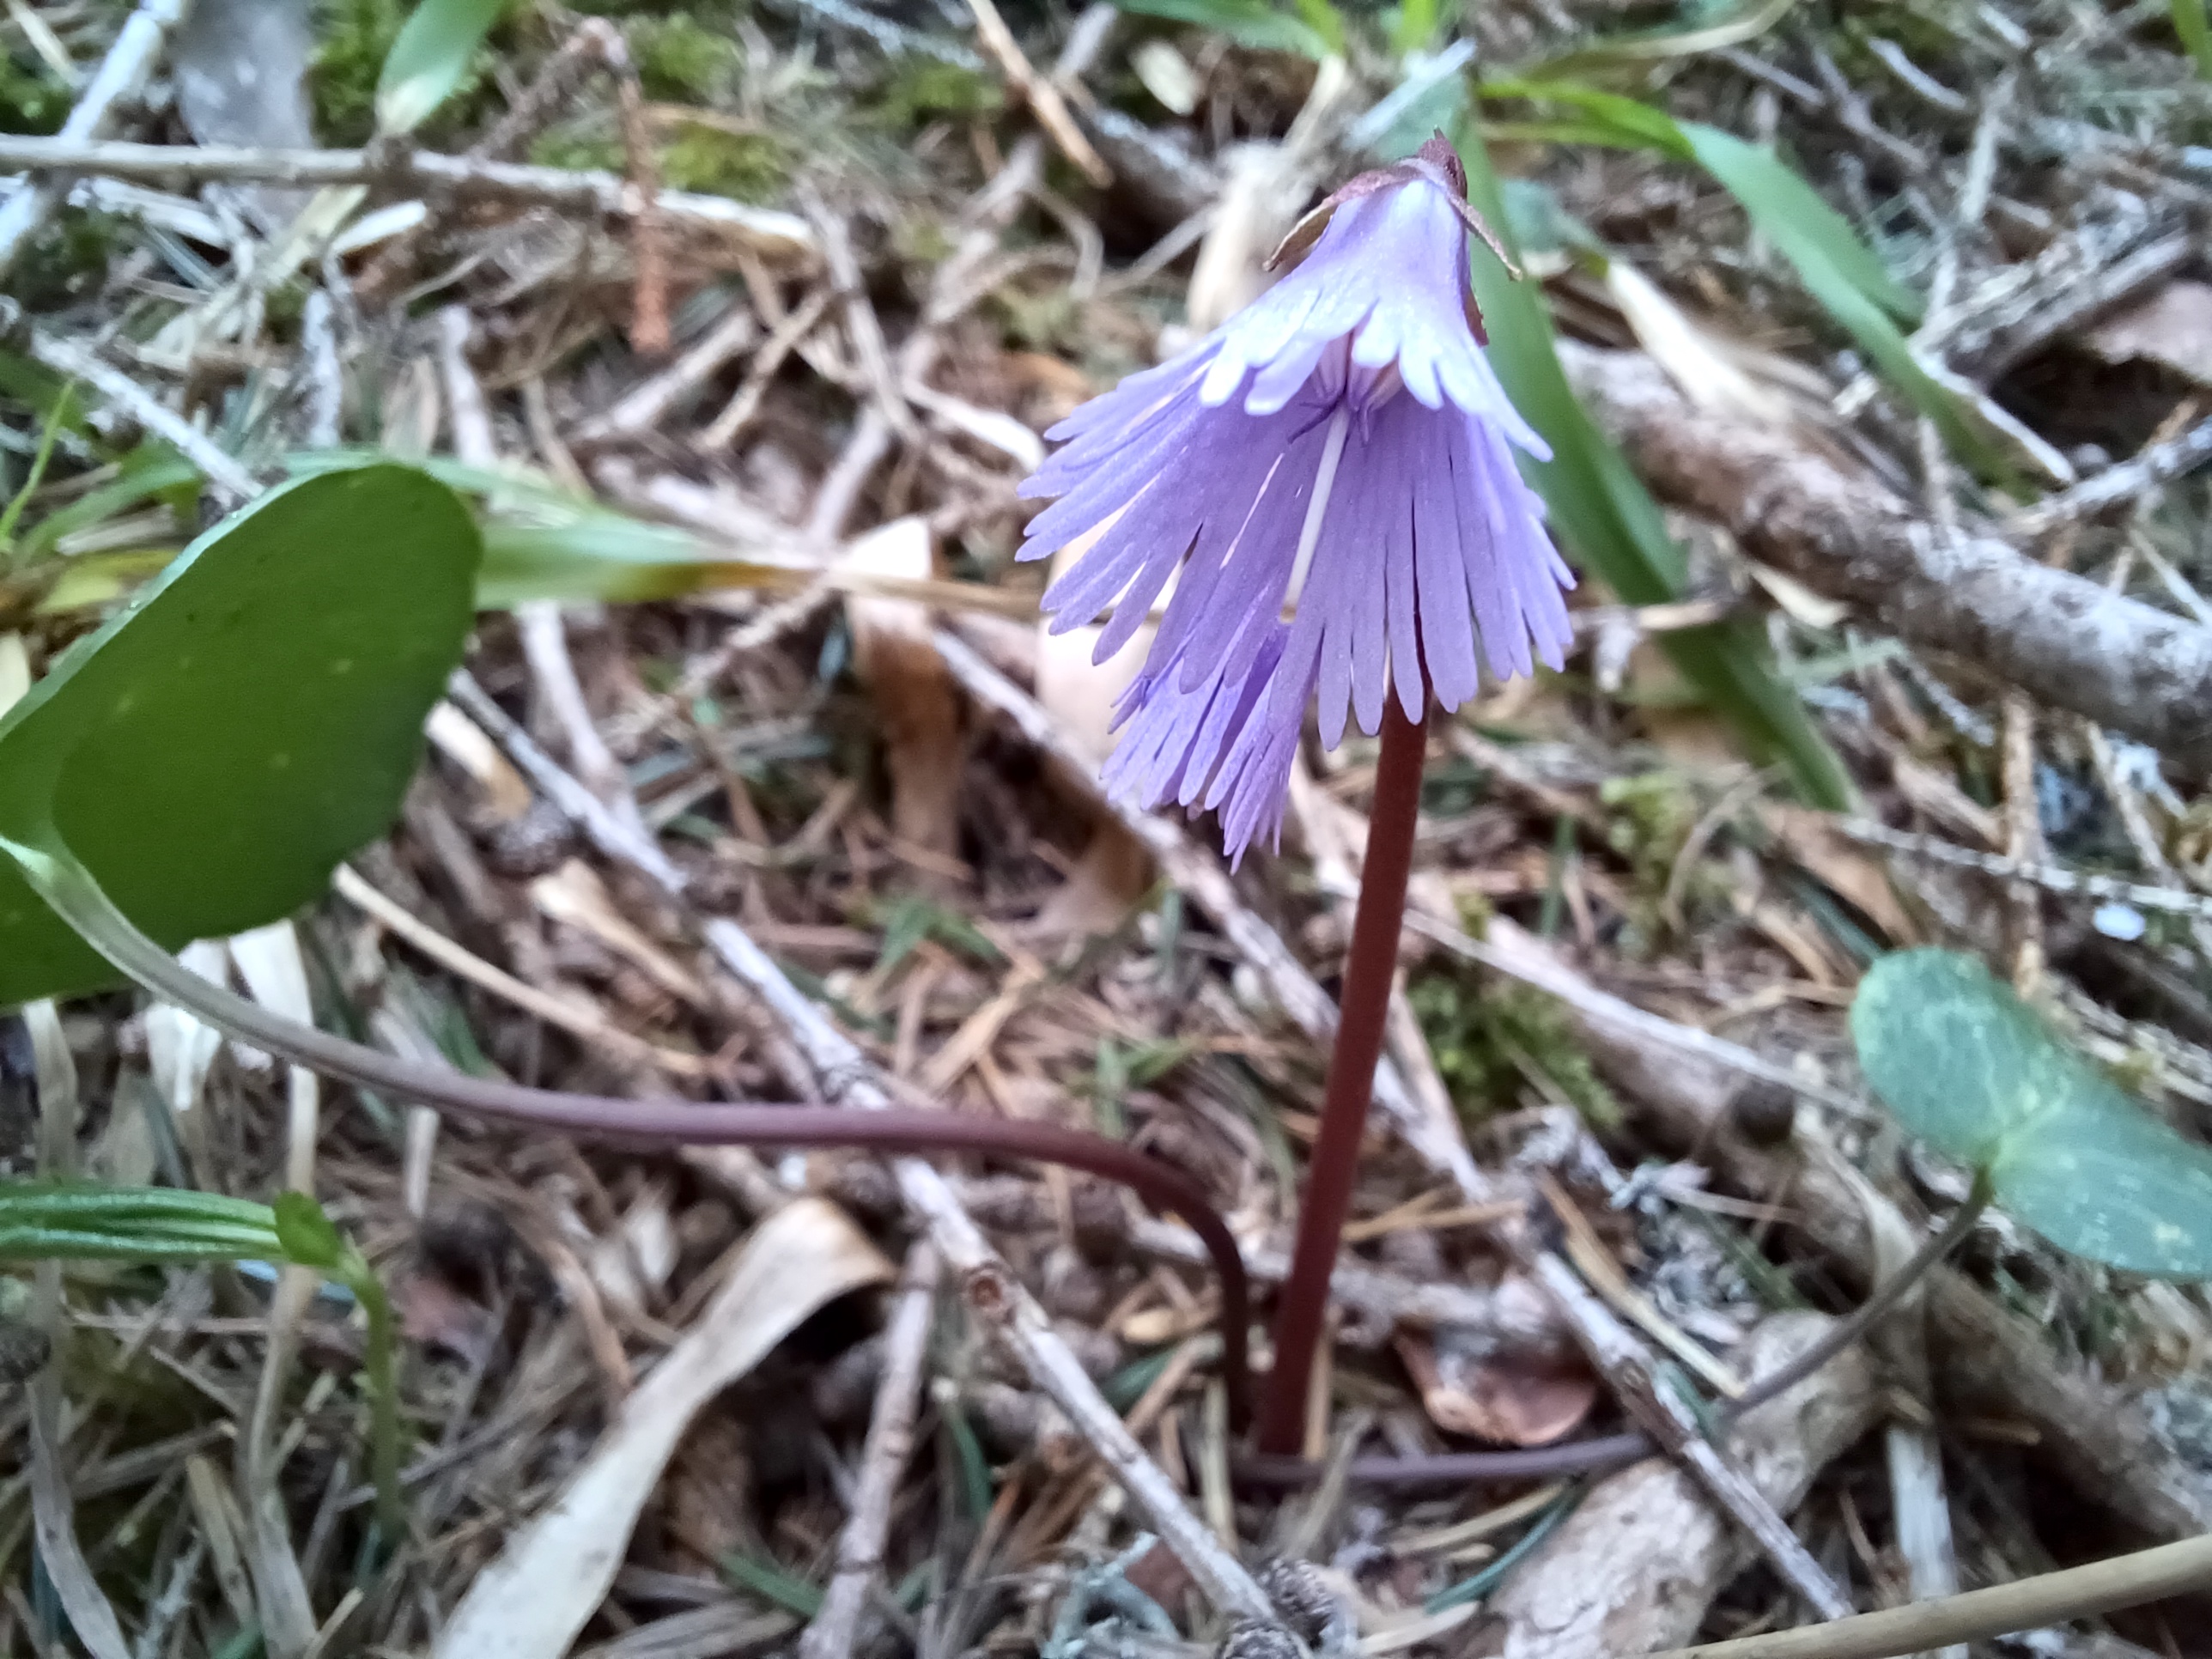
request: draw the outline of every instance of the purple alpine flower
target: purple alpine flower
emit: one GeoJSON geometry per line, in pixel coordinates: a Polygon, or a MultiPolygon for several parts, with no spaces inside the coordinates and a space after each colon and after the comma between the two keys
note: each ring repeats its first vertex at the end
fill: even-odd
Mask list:
{"type": "Polygon", "coordinates": [[[1143,669],[1115,709],[1122,735],[1106,771],[1109,786],[1144,801],[1220,810],[1231,856],[1279,830],[1304,708],[1318,689],[1321,739],[1334,750],[1350,715],[1371,736],[1393,688],[1409,720],[1421,720],[1431,692],[1449,710],[1478,691],[1477,641],[1497,678],[1532,672],[1532,654],[1557,669],[1571,635],[1561,591],[1574,581],[1543,528],[1541,504],[1518,475],[1510,445],[1540,459],[1549,451],[1510,404],[1486,359],[1471,292],[1468,233],[1487,234],[1468,204],[1460,159],[1439,133],[1413,160],[1354,178],[1306,217],[1277,255],[1310,245],[1297,270],[1200,343],[1079,408],[1046,434],[1065,443],[1022,488],[1024,496],[1058,498],[1029,525],[1022,559],[1081,550],[1042,601],[1061,631],[1115,608],[1095,654],[1102,661],[1133,635],[1173,574],[1182,572],[1143,669]]]}

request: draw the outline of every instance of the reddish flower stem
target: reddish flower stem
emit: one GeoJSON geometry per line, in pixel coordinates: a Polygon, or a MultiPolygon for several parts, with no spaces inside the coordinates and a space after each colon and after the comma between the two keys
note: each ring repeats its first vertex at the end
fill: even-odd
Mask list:
{"type": "Polygon", "coordinates": [[[1302,1449],[1312,1369],[1325,1320],[1331,1277],[1348,1213],[1394,981],[1406,903],[1425,749],[1426,723],[1407,720],[1394,696],[1387,702],[1375,793],[1335,1040],[1328,1075],[1319,1132],[1311,1152],[1291,1267],[1279,1302],[1273,1369],[1261,1404],[1256,1447],[1261,1453],[1291,1456],[1302,1449]]]}

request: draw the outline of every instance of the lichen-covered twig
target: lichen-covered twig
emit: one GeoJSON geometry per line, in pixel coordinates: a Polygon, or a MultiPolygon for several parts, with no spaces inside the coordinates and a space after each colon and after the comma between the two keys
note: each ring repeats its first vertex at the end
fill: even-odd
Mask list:
{"type": "Polygon", "coordinates": [[[669,228],[726,242],[764,258],[805,263],[816,255],[812,230],[797,216],[693,192],[665,190],[648,198],[634,183],[612,172],[552,167],[454,156],[404,148],[388,155],[358,149],[289,150],[238,147],[162,145],[0,135],[0,170],[52,169],[58,173],[95,174],[145,183],[252,182],[302,186],[363,185],[463,201],[511,202],[628,221],[652,208],[669,228]]]}
{"type": "Polygon", "coordinates": [[[1906,640],[1970,659],[2051,706],[2070,709],[2159,749],[2169,761],[2198,775],[2212,773],[2212,630],[2110,592],[2096,583],[2032,561],[1989,532],[1948,537],[1872,477],[1800,445],[1787,429],[1693,407],[1648,356],[1561,343],[1560,358],[1576,390],[1660,497],[1718,522],[1751,556],[1783,569],[1820,594],[1848,602],[1906,640]]]}

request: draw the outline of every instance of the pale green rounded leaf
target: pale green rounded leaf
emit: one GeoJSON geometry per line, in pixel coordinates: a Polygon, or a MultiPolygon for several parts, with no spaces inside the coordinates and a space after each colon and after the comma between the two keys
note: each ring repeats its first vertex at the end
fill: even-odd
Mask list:
{"type": "Polygon", "coordinates": [[[1868,1082],[1907,1129],[1957,1159],[1990,1172],[1995,1198],[2020,1221],[2069,1254],[2130,1271],[2174,1277],[2212,1277],[2212,1149],[2188,1139],[2151,1115],[2098,1067],[2059,1040],[2015,994],[1972,957],[1927,948],[1893,954],[1877,962],[1863,980],[1850,1017],[1853,1036],[1868,1082]]]}
{"type": "Polygon", "coordinates": [[[2055,1109],[2078,1069],[2051,1040],[2033,1012],[1972,957],[1927,948],[1893,953],[1880,959],[1861,981],[1849,1021],[1863,1069],[1872,1088],[1909,1131],[1960,1161],[1980,1168],[1992,1161],[2004,1137],[2033,1116],[2055,1109]]]}
{"type": "MultiPolygon", "coordinates": [[[[111,623],[77,644],[0,721],[0,834],[33,844],[60,839],[137,926],[167,948],[268,923],[318,896],[336,862],[386,829],[421,754],[423,721],[458,659],[470,627],[479,541],[469,515],[450,490],[412,469],[380,464],[328,472],[277,489],[198,539],[111,623]]],[[[120,977],[33,894],[12,864],[0,864],[0,1005],[112,986],[120,977]]]]}
{"type": "Polygon", "coordinates": [[[404,135],[421,125],[459,88],[475,54],[504,9],[505,0],[422,0],[404,22],[381,69],[375,104],[379,131],[388,135],[404,135]]]}
{"type": "Polygon", "coordinates": [[[2081,1096],[2054,1116],[2040,1121],[2002,1152],[1991,1171],[1997,1201],[2049,1242],[2076,1255],[2138,1273],[2180,1278],[2212,1277],[2212,1150],[2190,1140],[2148,1113],[2103,1078],[2092,1075],[2081,1096]]]}

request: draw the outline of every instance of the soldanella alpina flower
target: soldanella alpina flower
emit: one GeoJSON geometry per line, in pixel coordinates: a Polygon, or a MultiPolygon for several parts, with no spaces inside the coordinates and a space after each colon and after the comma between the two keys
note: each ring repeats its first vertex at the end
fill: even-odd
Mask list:
{"type": "Polygon", "coordinates": [[[1471,293],[1468,233],[1477,230],[1458,156],[1439,134],[1412,160],[1353,179],[1314,211],[1285,246],[1311,245],[1291,273],[1212,334],[1165,364],[1132,375],[1050,430],[1062,446],[1023,487],[1024,495],[1058,498],[1030,524],[1022,558],[1078,549],[1080,556],[1044,597],[1060,629],[1115,611],[1097,647],[1100,661],[1126,644],[1179,572],[1146,664],[1115,709],[1121,736],[1106,773],[1109,787],[1144,801],[1219,810],[1231,855],[1279,830],[1304,712],[1317,690],[1322,743],[1336,748],[1349,719],[1373,735],[1394,692],[1410,720],[1424,717],[1430,696],[1454,709],[1479,690],[1478,651],[1498,678],[1560,665],[1571,635],[1562,592],[1574,580],[1546,534],[1540,502],[1518,474],[1512,449],[1544,459],[1547,447],[1511,405],[1486,361],[1471,293]]]}

